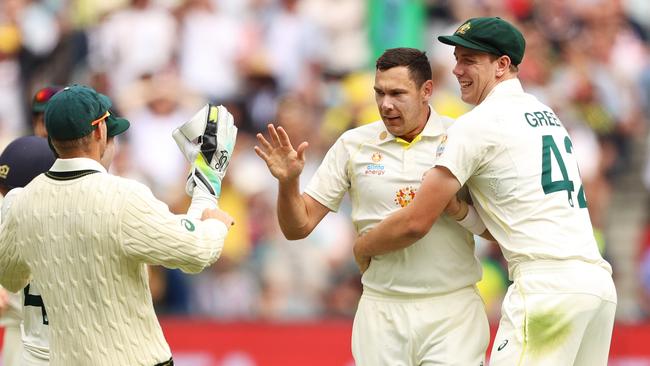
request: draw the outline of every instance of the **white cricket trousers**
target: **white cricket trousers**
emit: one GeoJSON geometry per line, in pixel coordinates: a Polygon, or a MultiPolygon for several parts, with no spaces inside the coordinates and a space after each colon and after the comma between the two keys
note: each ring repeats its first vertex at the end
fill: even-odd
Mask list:
{"type": "Polygon", "coordinates": [[[18,325],[15,326],[11,325],[4,328],[4,336],[2,348],[2,366],[19,366],[23,349],[20,326],[18,325]]]}
{"type": "Polygon", "coordinates": [[[448,366],[483,366],[489,341],[489,326],[484,304],[475,287],[471,286],[446,294],[434,296],[389,296],[364,289],[354,320],[352,335],[352,351],[356,366],[429,366],[433,365],[448,366]]]}
{"type": "Polygon", "coordinates": [[[24,352],[23,350],[22,358],[20,366],[48,366],[49,364],[49,359],[45,359],[37,357],[33,355],[27,350],[25,350],[24,352]]]}
{"type": "Polygon", "coordinates": [[[489,366],[603,366],[607,365],[617,299],[615,288],[612,277],[608,271],[599,266],[577,260],[556,261],[542,260],[518,264],[513,271],[513,283],[509,288],[503,303],[500,323],[491,352],[489,366]]]}

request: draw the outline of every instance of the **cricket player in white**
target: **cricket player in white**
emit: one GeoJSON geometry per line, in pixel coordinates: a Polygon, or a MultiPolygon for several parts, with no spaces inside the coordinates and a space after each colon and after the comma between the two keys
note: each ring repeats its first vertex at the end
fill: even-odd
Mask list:
{"type": "MultiPolygon", "coordinates": [[[[12,307],[3,319],[9,322],[5,334],[5,340],[3,350],[3,366],[36,366],[48,364],[48,331],[46,311],[41,299],[35,289],[36,285],[33,280],[26,288],[21,290],[17,293],[11,293],[12,307]]],[[[25,186],[37,176],[47,171],[55,161],[55,157],[45,138],[34,136],[22,136],[13,141],[0,153],[0,192],[4,197],[0,211],[3,218],[8,216],[11,205],[20,194],[25,186]]]]}
{"type": "MultiPolygon", "coordinates": [[[[129,126],[128,121],[110,116],[110,99],[87,87],[71,86],[58,93],[49,102],[45,112],[46,129],[60,157],[46,174],[36,178],[14,199],[2,224],[0,235],[0,283],[13,291],[22,289],[32,277],[39,284],[50,330],[50,365],[173,365],[170,352],[152,306],[145,263],[158,264],[192,273],[198,272],[218,259],[232,219],[229,215],[204,203],[201,220],[192,216],[171,214],[165,204],[153,197],[149,189],[137,182],[110,175],[105,169],[112,158],[113,146],[109,137],[124,132],[129,126]]],[[[231,117],[223,108],[223,113],[202,113],[216,118],[202,121],[202,126],[208,135],[206,124],[213,123],[212,138],[217,132],[217,123],[236,132],[231,117]]],[[[190,177],[195,196],[204,191],[198,170],[214,168],[213,155],[204,156],[205,167],[193,166],[198,172],[190,177]]],[[[216,203],[216,196],[199,201],[216,203]]],[[[230,134],[229,145],[234,146],[235,134],[230,134]]],[[[213,177],[223,177],[212,170],[213,177]]],[[[214,186],[207,189],[216,192],[214,186]]]]}
{"type": "MultiPolygon", "coordinates": [[[[429,61],[423,52],[407,48],[389,49],[378,59],[374,89],[381,120],[345,132],[332,146],[303,194],[299,192],[298,178],[303,168],[306,141],[294,150],[287,134],[282,127],[269,126],[270,143],[261,134],[257,136],[261,146],[254,149],[265,160],[271,172],[279,181],[278,214],[280,225],[287,239],[305,238],[329,211],[337,211],[345,193],[349,192],[352,202],[352,220],[359,233],[364,233],[390,214],[409,204],[419,191],[423,174],[432,167],[432,159],[453,120],[438,115],[428,104],[433,91],[429,61]]],[[[452,218],[444,215],[414,246],[375,258],[362,278],[363,292],[354,321],[352,339],[352,351],[357,366],[482,365],[489,339],[489,330],[484,305],[474,286],[481,277],[481,266],[474,254],[473,236],[452,218]]]]}
{"type": "Polygon", "coordinates": [[[509,266],[509,275],[514,282],[509,289],[502,307],[502,316],[490,360],[490,366],[535,365],[607,365],[608,356],[617,298],[609,264],[602,258],[597,249],[570,137],[559,118],[551,109],[523,90],[517,76],[517,66],[523,58],[525,42],[520,32],[510,24],[498,18],[475,18],[467,21],[452,35],[437,38],[443,43],[455,45],[456,65],[453,72],[459,81],[463,100],[477,107],[458,119],[449,132],[449,137],[435,168],[428,173],[414,202],[406,208],[389,217],[366,235],[357,239],[354,252],[362,256],[372,256],[412,245],[436,221],[446,204],[463,184],[467,184],[479,215],[500,246],[509,266]]]}
{"type": "MultiPolygon", "coordinates": [[[[13,351],[18,354],[13,363],[5,365],[8,366],[45,366],[49,365],[49,325],[46,309],[39,291],[37,283],[32,279],[22,291],[22,295],[17,295],[18,305],[17,309],[18,313],[11,318],[17,321],[18,337],[19,343],[13,345],[13,350],[3,350],[9,352],[13,351]]],[[[3,201],[2,208],[3,216],[7,216],[12,203],[22,192],[22,188],[17,187],[11,190],[3,201]]]]}

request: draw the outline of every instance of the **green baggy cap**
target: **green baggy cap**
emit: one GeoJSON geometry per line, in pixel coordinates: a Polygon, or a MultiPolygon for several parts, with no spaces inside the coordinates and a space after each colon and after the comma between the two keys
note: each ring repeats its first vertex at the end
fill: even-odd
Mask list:
{"type": "Polygon", "coordinates": [[[523,59],[525,48],[525,41],[523,36],[520,31],[508,22],[498,17],[482,17],[469,19],[458,28],[452,36],[439,36],[437,39],[441,42],[449,45],[460,46],[500,56],[505,55],[509,56],[513,65],[519,65],[523,59]]]}
{"type": "Polygon", "coordinates": [[[128,120],[114,116],[109,111],[112,106],[111,99],[89,87],[81,85],[73,85],[64,88],[53,96],[48,102],[45,109],[45,126],[49,137],[56,140],[71,140],[86,136],[94,130],[102,119],[106,118],[108,136],[116,136],[127,130],[130,125],[128,120]]]}

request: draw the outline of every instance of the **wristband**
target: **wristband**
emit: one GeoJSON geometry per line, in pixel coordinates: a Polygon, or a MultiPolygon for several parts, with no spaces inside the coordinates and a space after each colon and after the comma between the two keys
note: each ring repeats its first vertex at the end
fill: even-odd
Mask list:
{"type": "Polygon", "coordinates": [[[468,209],[467,214],[463,219],[457,221],[457,223],[469,231],[476,235],[480,235],[484,233],[487,229],[485,225],[480,218],[476,211],[472,205],[468,205],[468,209]]]}
{"type": "Polygon", "coordinates": [[[190,206],[187,213],[188,216],[194,219],[200,219],[204,210],[207,209],[215,209],[218,207],[218,203],[216,197],[201,189],[195,187],[192,197],[190,206]]]}

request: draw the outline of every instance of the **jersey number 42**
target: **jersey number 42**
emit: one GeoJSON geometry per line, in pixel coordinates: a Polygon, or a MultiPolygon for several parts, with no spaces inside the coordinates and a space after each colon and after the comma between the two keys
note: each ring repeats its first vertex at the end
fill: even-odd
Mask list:
{"type": "MultiPolygon", "coordinates": [[[[562,191],[567,191],[569,206],[574,207],[573,195],[574,189],[574,182],[569,179],[565,163],[552,135],[544,135],[542,138],[542,168],[541,183],[545,194],[562,191]],[[552,158],[554,158],[560,170],[562,176],[562,180],[552,181],[552,158]]],[[[578,204],[579,208],[586,208],[587,204],[584,191],[584,187],[581,185],[577,195],[578,204]]],[[[566,153],[573,154],[573,145],[569,137],[565,136],[564,141],[564,145],[566,153]]]]}

